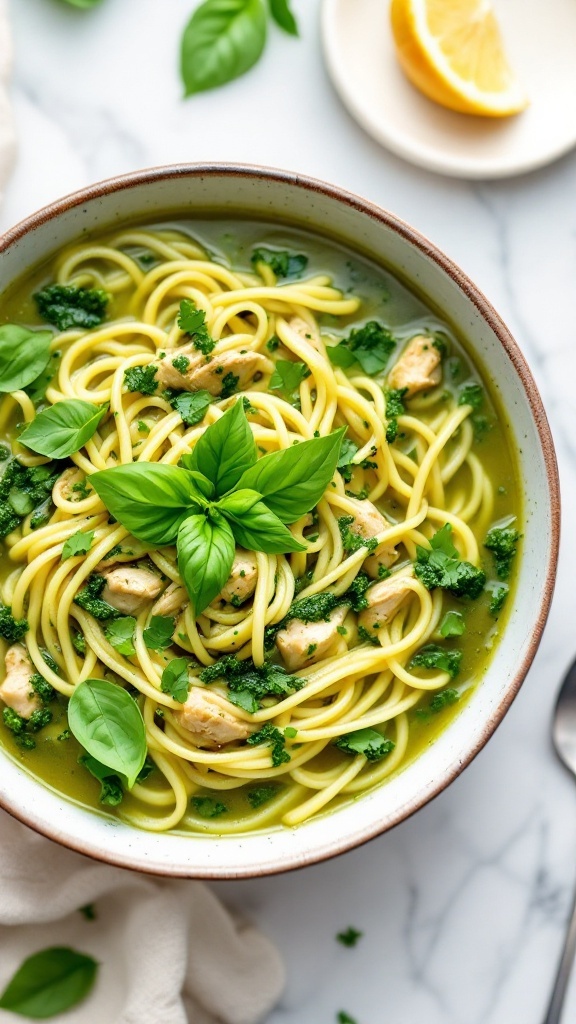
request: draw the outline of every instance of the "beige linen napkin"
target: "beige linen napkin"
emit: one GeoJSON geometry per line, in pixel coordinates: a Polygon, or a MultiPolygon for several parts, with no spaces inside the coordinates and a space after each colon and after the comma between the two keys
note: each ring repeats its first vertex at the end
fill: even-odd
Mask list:
{"type": "MultiPolygon", "coordinates": [[[[88,999],[76,1008],[53,1019],[71,1024],[257,1024],[277,1000],[285,978],[280,957],[270,942],[250,926],[233,918],[207,887],[199,882],[158,880],[91,861],[44,839],[0,811],[0,993],[23,960],[33,953],[50,946],[71,946],[96,958],[100,964],[96,985],[88,999]],[[78,908],[94,903],[96,920],[88,920],[78,908]]],[[[7,90],[11,53],[6,0],[0,0],[0,198],[14,159],[15,141],[7,90]]],[[[0,1010],[1,1021],[22,1021],[21,1017],[0,1010]]]]}
{"type": "MultiPolygon", "coordinates": [[[[257,1024],[272,1007],[282,990],[284,975],[281,959],[272,944],[253,928],[233,918],[204,884],[190,881],[164,881],[100,864],[49,842],[0,811],[0,992],[25,957],[49,946],[70,946],[95,958],[101,964],[92,994],[78,1007],[53,1019],[71,1024],[257,1024]],[[79,908],[93,904],[96,918],[89,921],[79,908]]],[[[2,1021],[23,1020],[0,1010],[2,1021]]]]}

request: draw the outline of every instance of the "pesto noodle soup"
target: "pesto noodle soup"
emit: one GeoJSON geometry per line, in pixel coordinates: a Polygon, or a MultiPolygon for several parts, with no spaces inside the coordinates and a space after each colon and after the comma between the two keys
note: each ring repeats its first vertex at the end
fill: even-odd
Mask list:
{"type": "Polygon", "coordinates": [[[521,525],[511,435],[480,374],[448,324],[388,272],[320,238],[266,224],[212,221],[132,227],[69,247],[3,298],[0,333],[0,599],[2,745],[31,772],[67,796],[145,829],[227,834],[275,825],[294,826],[381,783],[421,753],[451,720],[487,667],[509,598],[521,525]]]}

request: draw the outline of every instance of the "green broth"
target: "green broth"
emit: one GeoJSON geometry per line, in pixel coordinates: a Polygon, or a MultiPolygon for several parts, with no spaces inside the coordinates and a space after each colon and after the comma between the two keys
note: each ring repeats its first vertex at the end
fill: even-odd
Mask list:
{"type": "MultiPolygon", "coordinates": [[[[146,225],[157,230],[173,229],[187,234],[206,248],[212,259],[250,271],[250,252],[255,245],[286,247],[309,255],[307,274],[329,274],[337,288],[362,298],[362,308],[348,320],[354,322],[376,318],[382,320],[401,341],[424,329],[444,332],[449,340],[450,353],[444,376],[446,395],[456,395],[470,377],[481,380],[486,394],[482,409],[473,416],[475,435],[473,447],[495,487],[494,522],[514,517],[521,530],[520,490],[510,425],[491,384],[489,371],[468,354],[466,340],[458,337],[447,319],[400,281],[394,273],[338,245],[300,230],[261,222],[207,219],[146,225]]],[[[513,574],[508,601],[498,618],[489,613],[490,593],[468,604],[445,595],[445,609],[453,608],[464,614],[466,630],[463,636],[446,641],[448,647],[462,651],[461,671],[456,682],[462,693],[461,700],[437,713],[427,710],[433,694],[424,694],[419,707],[409,712],[410,730],[407,754],[400,769],[421,755],[458,714],[486,671],[514,598],[513,574]]],[[[129,807],[132,798],[128,793],[120,808],[104,808],[98,803],[100,784],[77,762],[81,749],[73,737],[59,738],[66,728],[65,701],[60,697],[53,705],[54,721],[36,736],[36,750],[20,750],[11,733],[0,724],[0,741],[9,754],[44,783],[73,800],[104,813],[122,817],[122,808],[129,807]]],[[[290,783],[275,781],[272,795],[261,803],[255,820],[254,807],[249,794],[259,788],[256,782],[226,791],[200,790],[195,796],[221,802],[227,809],[211,819],[211,826],[220,821],[224,833],[230,823],[242,823],[249,813],[257,828],[278,825],[278,808],[285,809],[295,797],[287,792],[290,783]]],[[[33,327],[41,324],[32,296],[34,292],[53,279],[53,261],[47,261],[3,295],[0,321],[22,323],[33,327]]],[[[339,338],[346,334],[346,322],[326,315],[319,317],[322,330],[339,338]]],[[[495,583],[493,556],[481,546],[483,537],[478,537],[482,562],[490,583],[495,583]]],[[[108,311],[108,319],[123,317],[128,309],[115,297],[108,311]]],[[[4,552],[0,557],[0,578],[3,582],[15,567],[4,552]]],[[[383,500],[379,505],[393,521],[399,511],[392,501],[383,500]]],[[[154,771],[143,785],[154,790],[161,786],[159,774],[154,771]]],[[[202,833],[206,820],[193,811],[193,829],[202,833]]],[[[0,442],[10,444],[17,426],[13,420],[0,442]]],[[[418,416],[426,421],[426,400],[420,398],[418,416]]],[[[324,814],[345,803],[346,797],[338,797],[324,814]]],[[[97,237],[105,243],[110,234],[97,237]]]]}

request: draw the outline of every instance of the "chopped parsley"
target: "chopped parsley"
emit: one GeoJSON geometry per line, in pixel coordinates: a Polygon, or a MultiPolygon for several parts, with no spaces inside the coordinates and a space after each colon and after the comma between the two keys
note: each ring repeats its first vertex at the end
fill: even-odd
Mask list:
{"type": "Polygon", "coordinates": [[[6,536],[18,527],[25,516],[33,512],[29,525],[34,529],[43,524],[50,515],[52,489],[66,464],[62,462],[52,461],[43,465],[32,467],[25,467],[14,457],[5,466],[0,482],[0,539],[6,536]]]}
{"type": "Polygon", "coordinates": [[[266,343],[266,348],[271,352],[276,351],[279,347],[281,343],[279,338],[274,334],[266,343]]]}
{"type": "Polygon", "coordinates": [[[253,809],[257,809],[275,797],[280,789],[276,786],[271,784],[264,784],[247,791],[246,796],[249,803],[253,809]]]}
{"type": "Polygon", "coordinates": [[[311,372],[304,362],[294,362],[287,360],[278,360],[270,380],[269,386],[271,390],[277,390],[281,392],[283,398],[291,404],[295,404],[299,401],[298,396],[299,387],[303,380],[310,376],[311,372]]]}
{"type": "Polygon", "coordinates": [[[237,388],[240,378],[229,371],[222,379],[222,384],[220,397],[224,400],[234,394],[237,388]]]}
{"type": "Polygon", "coordinates": [[[246,741],[249,746],[258,745],[266,743],[271,746],[271,758],[273,767],[278,767],[285,763],[291,762],[290,754],[285,750],[285,737],[281,731],[268,722],[264,726],[261,730],[251,735],[246,741]]]}
{"type": "Polygon", "coordinates": [[[96,327],[104,320],[110,296],[104,291],[100,289],[88,289],[71,286],[54,284],[46,287],[34,295],[38,310],[41,317],[62,331],[72,328],[89,329],[96,327]]]}
{"type": "Polygon", "coordinates": [[[484,400],[484,391],[481,385],[473,383],[465,386],[461,391],[458,398],[458,406],[468,405],[477,410],[482,404],[484,400]]]}
{"type": "Polygon", "coordinates": [[[85,532],[78,531],[68,538],[64,543],[62,552],[61,559],[64,560],[77,555],[85,554],[90,550],[95,534],[94,530],[85,532]]]}
{"type": "Polygon", "coordinates": [[[493,616],[497,616],[502,609],[508,596],[509,590],[507,584],[503,584],[493,589],[489,607],[489,611],[493,616]]]}
{"type": "Polygon", "coordinates": [[[251,256],[251,263],[257,269],[259,264],[263,263],[272,270],[276,277],[285,278],[301,275],[305,270],[308,264],[308,257],[302,254],[296,254],[289,251],[274,250],[264,247],[255,248],[251,256]]]}
{"type": "Polygon", "coordinates": [[[266,662],[261,666],[255,666],[251,659],[240,661],[232,655],[226,655],[212,665],[205,668],[200,672],[200,678],[207,686],[220,678],[226,681],[228,689],[228,700],[253,714],[261,707],[261,701],[269,696],[285,697],[303,687],[305,680],[289,675],[283,667],[266,662]]]}
{"type": "Polygon", "coordinates": [[[29,625],[27,619],[16,620],[12,614],[11,607],[0,604],[0,636],[10,644],[20,641],[29,630],[29,625]]]}
{"type": "Polygon", "coordinates": [[[337,1015],[337,1024],[357,1024],[357,1021],[353,1018],[345,1011],[339,1011],[337,1015]]]}
{"type": "Polygon", "coordinates": [[[386,439],[389,444],[393,443],[396,439],[398,435],[398,417],[405,413],[405,409],[403,400],[408,388],[398,389],[393,389],[385,388],[387,426],[386,431],[386,439]]]}
{"type": "Polygon", "coordinates": [[[158,385],[156,378],[157,367],[152,364],[145,366],[137,366],[127,369],[124,373],[124,383],[129,392],[139,392],[144,395],[151,396],[156,392],[158,385]]]}
{"type": "Polygon", "coordinates": [[[206,389],[194,392],[165,392],[165,396],[168,400],[170,404],[179,414],[185,425],[192,426],[202,421],[205,416],[213,397],[206,389]]]}
{"type": "Polygon", "coordinates": [[[172,639],[175,627],[175,618],[166,616],[152,616],[149,625],[144,629],[143,634],[144,643],[148,649],[159,651],[163,651],[172,645],[172,639]]]}
{"type": "Polygon", "coordinates": [[[74,648],[80,655],[84,655],[86,652],[86,639],[84,635],[80,632],[76,632],[71,634],[71,638],[72,644],[74,648]]]}
{"type": "Polygon", "coordinates": [[[458,674],[462,657],[462,652],[455,650],[449,650],[434,644],[428,644],[415,653],[410,662],[410,667],[422,667],[428,669],[437,669],[447,672],[452,679],[458,674]]]}
{"type": "Polygon", "coordinates": [[[336,939],[343,945],[350,948],[355,947],[359,940],[363,936],[362,932],[357,930],[353,926],[349,926],[347,929],[337,934],[336,939]]]}
{"type": "Polygon", "coordinates": [[[148,435],[150,432],[150,428],[146,422],[142,420],[137,420],[137,426],[138,432],[148,435]]]}
{"type": "Polygon", "coordinates": [[[12,732],[17,744],[24,749],[35,749],[36,743],[32,734],[36,733],[49,724],[52,719],[52,713],[47,707],[34,711],[27,720],[9,707],[5,707],[2,714],[5,727],[12,732]]]}
{"type": "Polygon", "coordinates": [[[215,342],[210,335],[205,322],[206,318],[205,311],[198,308],[192,300],[188,299],[183,299],[180,303],[178,319],[178,325],[182,331],[189,335],[195,348],[205,355],[209,355],[213,350],[215,346],[215,342]]]}
{"type": "Polygon", "coordinates": [[[184,355],[182,354],[175,357],[172,361],[172,365],[180,374],[184,375],[190,365],[190,360],[184,355]]]}
{"type": "Polygon", "coordinates": [[[477,598],[483,590],[486,579],[485,572],[466,561],[461,560],[451,540],[452,528],[450,524],[446,524],[431,537],[429,548],[417,547],[417,559],[414,565],[415,574],[428,589],[439,587],[446,589],[459,597],[477,598]]]}
{"type": "Polygon", "coordinates": [[[88,753],[78,757],[78,762],[96,779],[100,782],[101,786],[99,801],[102,805],[117,806],[123,801],[124,791],[120,777],[88,753]]]}
{"type": "Polygon", "coordinates": [[[207,796],[194,796],[191,800],[191,804],[198,815],[205,819],[212,819],[226,813],[228,809],[226,805],[219,801],[207,796]]]}
{"type": "Polygon", "coordinates": [[[355,522],[355,516],[343,516],[338,518],[338,524],[344,549],[347,554],[353,553],[359,550],[362,546],[366,547],[368,551],[373,551],[378,545],[376,537],[369,538],[365,538],[350,529],[351,525],[355,522]]]}
{"type": "Polygon", "coordinates": [[[92,574],[87,580],[85,586],[78,593],[73,601],[99,621],[118,618],[122,616],[121,612],[100,598],[106,584],[105,578],[97,574],[92,574]]]}
{"type": "Polygon", "coordinates": [[[354,579],[346,593],[345,597],[354,611],[359,612],[368,607],[368,602],[366,596],[366,591],[375,581],[373,580],[364,573],[360,572],[354,579]]]}
{"type": "Polygon", "coordinates": [[[358,363],[367,375],[374,376],[385,371],[390,355],[396,346],[396,341],[389,330],[376,321],[369,321],[361,328],[353,329],[348,337],[335,346],[328,347],[327,352],[330,360],[334,365],[346,369],[358,363]]]}
{"type": "Polygon", "coordinates": [[[465,632],[465,620],[461,613],[454,611],[448,611],[445,615],[440,626],[440,635],[445,638],[460,636],[465,632]]]}
{"type": "Polygon", "coordinates": [[[513,560],[516,554],[516,546],[522,535],[517,530],[510,526],[501,528],[495,527],[489,530],[484,541],[484,546],[493,552],[497,577],[501,580],[507,580],[510,575],[513,560]]]}
{"type": "Polygon", "coordinates": [[[379,761],[390,753],[395,748],[395,743],[384,737],[374,729],[366,728],[345,734],[338,738],[334,744],[339,750],[352,755],[363,754],[369,762],[379,761]]]}
{"type": "Polygon", "coordinates": [[[456,689],[450,688],[437,692],[430,703],[430,710],[435,713],[442,711],[446,707],[453,705],[459,700],[460,695],[456,689]]]}

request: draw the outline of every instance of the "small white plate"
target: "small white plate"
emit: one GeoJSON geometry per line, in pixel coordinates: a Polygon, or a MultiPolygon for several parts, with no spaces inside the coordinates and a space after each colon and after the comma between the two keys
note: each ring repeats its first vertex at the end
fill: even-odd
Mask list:
{"type": "Polygon", "coordinates": [[[511,176],[549,163],[576,145],[576,0],[496,0],[496,11],[503,33],[509,58],[532,102],[527,110],[514,118],[494,119],[455,113],[439,106],[420,94],[406,79],[395,56],[389,14],[389,0],[324,0],[322,16],[324,55],[334,85],[353,117],[378,141],[398,155],[418,165],[450,175],[476,179],[511,176]]]}

